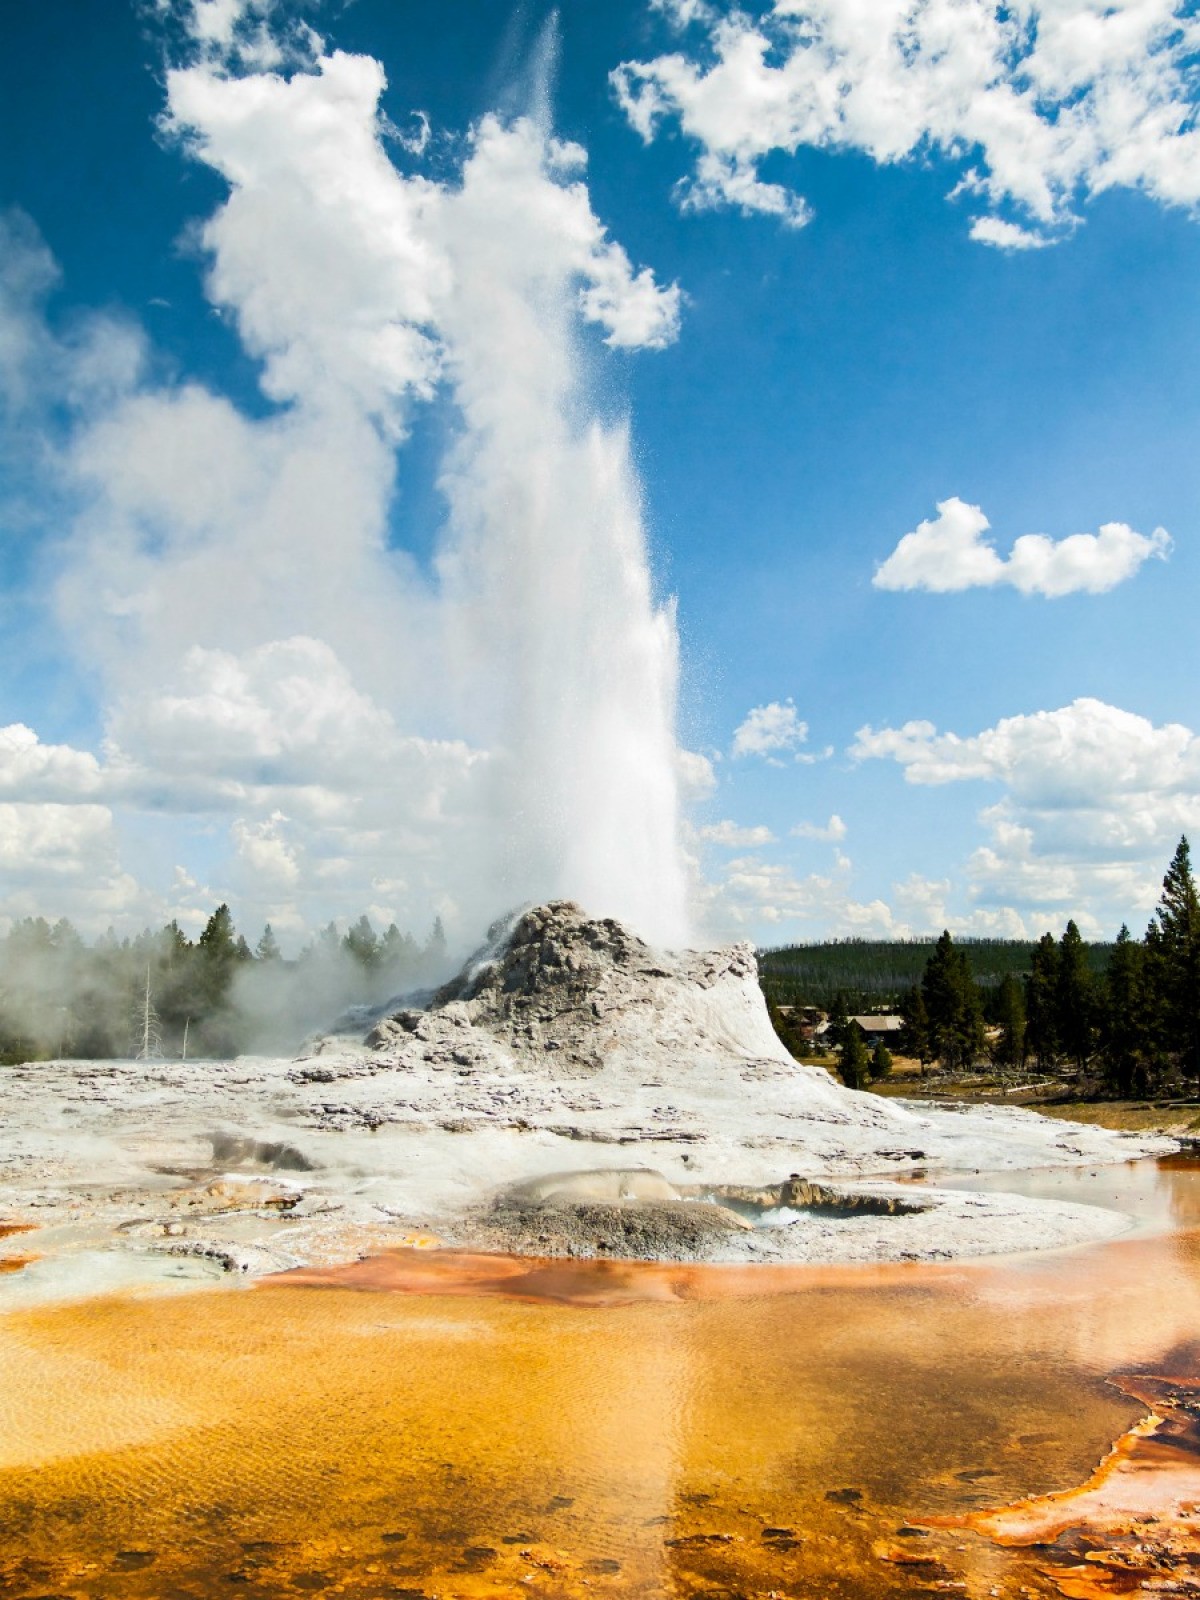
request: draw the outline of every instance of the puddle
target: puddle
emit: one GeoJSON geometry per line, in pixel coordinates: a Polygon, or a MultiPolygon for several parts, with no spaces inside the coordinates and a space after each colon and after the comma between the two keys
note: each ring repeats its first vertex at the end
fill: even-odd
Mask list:
{"type": "MultiPolygon", "coordinates": [[[[1145,1164],[1072,1177],[1074,1200],[1106,1182],[1148,1229],[1094,1248],[966,1265],[764,1269],[561,1261],[408,1250],[326,1273],[295,1273],[245,1292],[107,1297],[12,1312],[0,1319],[0,1596],[146,1600],[329,1593],[354,1597],[627,1596],[635,1600],[880,1600],[935,1592],[998,1597],[1195,1592],[1200,1456],[1195,1430],[1200,1363],[1200,1169],[1145,1164]]],[[[1065,1174],[993,1179],[987,1186],[1016,1188],[1065,1174]]]]}
{"type": "Polygon", "coordinates": [[[1181,1231],[1200,1227],[1200,1157],[1179,1155],[1147,1161],[1132,1161],[1115,1166],[1085,1166],[993,1174],[969,1174],[923,1179],[949,1189],[1015,1193],[1027,1197],[1098,1206],[1118,1210],[1135,1218],[1143,1232],[1181,1231]]]}

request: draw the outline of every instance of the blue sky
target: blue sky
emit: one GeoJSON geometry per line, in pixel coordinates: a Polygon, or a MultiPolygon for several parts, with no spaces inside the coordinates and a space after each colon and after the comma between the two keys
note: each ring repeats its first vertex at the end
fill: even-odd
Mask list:
{"type": "Polygon", "coordinates": [[[668,685],[671,664],[630,645],[605,665],[604,639],[647,638],[676,598],[682,791],[678,850],[695,932],[775,943],[830,934],[1037,933],[1075,916],[1096,937],[1145,921],[1175,839],[1200,821],[1196,632],[1200,199],[1195,16],[1165,0],[1115,6],[923,7],[869,0],[858,6],[564,0],[555,33],[544,8],[458,0],[313,5],[217,0],[92,8],[51,0],[16,15],[0,88],[1,354],[10,376],[2,433],[0,743],[0,917],[69,914],[88,929],[200,918],[226,898],[251,931],[269,917],[292,944],[320,921],[361,911],[420,929],[438,912],[465,942],[511,897],[568,892],[644,921],[680,890],[619,841],[668,853],[661,726],[607,748],[595,730],[668,685]],[[560,360],[571,374],[503,435],[505,472],[552,485],[532,597],[513,580],[513,532],[469,522],[472,496],[498,493],[490,415],[524,410],[560,360]],[[560,565],[582,500],[602,532],[636,492],[656,597],[645,602],[602,548],[577,589],[560,565]],[[601,297],[521,376],[522,343],[482,353],[494,250],[504,316],[601,297]],[[370,115],[299,95],[336,53],[387,75],[376,112],[368,73],[355,79],[370,115]],[[537,145],[519,190],[486,192],[511,156],[524,117],[537,145]],[[232,126],[230,91],[279,85],[271,117],[232,126]],[[366,223],[359,257],[338,208],[342,181],[366,223]],[[610,470],[577,454],[590,425],[608,441],[610,470]],[[542,779],[497,779],[515,750],[542,779]],[[561,682],[542,702],[545,661],[562,659],[561,682]],[[549,140],[580,146],[564,164],[549,140]]]}

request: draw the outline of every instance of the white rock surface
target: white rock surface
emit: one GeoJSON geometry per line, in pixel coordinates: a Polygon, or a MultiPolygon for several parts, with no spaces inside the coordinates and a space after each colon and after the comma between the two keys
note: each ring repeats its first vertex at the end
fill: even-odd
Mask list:
{"type": "MultiPolygon", "coordinates": [[[[1172,1141],[1127,1137],[1003,1108],[929,1108],[844,1090],[826,1072],[794,1063],[770,1027],[750,947],[670,955],[651,950],[617,923],[592,921],[567,902],[526,912],[422,1012],[404,1012],[378,1025],[365,1044],[331,1038],[299,1061],[53,1062],[3,1069],[0,1120],[0,1220],[27,1220],[38,1230],[0,1242],[0,1252],[40,1254],[36,1269],[0,1276],[0,1305],[37,1280],[53,1290],[55,1259],[116,1250],[175,1274],[190,1260],[248,1276],[287,1265],[338,1260],[430,1230],[449,1242],[470,1242],[473,1220],[507,1186],[570,1170],[652,1168],[685,1193],[716,1185],[777,1185],[790,1174],[850,1180],[922,1170],[934,1174],[1115,1162],[1171,1150],[1172,1141]],[[268,1173],[295,1193],[295,1204],[264,1200],[265,1188],[241,1197],[217,1179],[268,1173]]],[[[1006,1195],[924,1190],[931,1207],[915,1217],[803,1217],[787,1227],[739,1231],[720,1252],[721,1259],[867,1260],[936,1258],[1052,1246],[1109,1236],[1130,1224],[1117,1212],[1006,1195]]]]}

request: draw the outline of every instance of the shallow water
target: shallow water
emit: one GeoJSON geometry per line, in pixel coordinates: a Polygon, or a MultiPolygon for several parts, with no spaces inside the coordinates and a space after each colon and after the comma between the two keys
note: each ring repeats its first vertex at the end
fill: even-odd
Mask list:
{"type": "Polygon", "coordinates": [[[348,1270],[333,1288],[304,1273],[239,1292],[109,1297],[12,1313],[0,1321],[0,1594],[156,1597],[333,1593],[357,1597],[543,1595],[882,1597],[928,1593],[1094,1595],[1192,1583],[1192,1507],[1200,1492],[1194,1420],[1200,1332],[1200,1167],[1145,1163],[1072,1175],[1007,1176],[992,1187],[1050,1186],[1058,1199],[1120,1194],[1145,1230],[1102,1247],[956,1266],[730,1269],[603,1263],[532,1263],[411,1250],[348,1270]],[[1117,1456],[1093,1479],[1112,1443],[1127,1435],[1117,1456]]]}

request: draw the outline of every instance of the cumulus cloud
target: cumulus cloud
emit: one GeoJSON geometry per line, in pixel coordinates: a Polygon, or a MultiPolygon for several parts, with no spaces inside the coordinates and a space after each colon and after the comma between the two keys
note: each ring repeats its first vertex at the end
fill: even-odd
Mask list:
{"type": "Polygon", "coordinates": [[[705,799],[716,789],[718,782],[713,760],[703,753],[681,747],[677,753],[677,767],[681,792],[685,800],[693,802],[705,799]]]}
{"type": "Polygon", "coordinates": [[[1132,577],[1150,556],[1166,560],[1173,543],[1161,526],[1147,537],[1118,521],[1102,524],[1097,534],[1077,534],[1055,541],[1040,533],[1020,536],[1005,558],[984,535],[991,525],[980,508],[953,497],[937,504],[938,515],[902,537],[894,552],[878,567],[872,582],[877,589],[945,593],[980,587],[1012,586],[1022,593],[1054,598],[1075,593],[1103,593],[1132,577]]]}
{"type": "Polygon", "coordinates": [[[897,762],[912,785],[936,786],[965,781],[987,782],[1003,790],[1000,798],[980,813],[990,839],[972,855],[967,868],[974,898],[984,906],[1024,908],[1027,923],[1045,925],[1094,905],[1118,920],[1153,905],[1163,868],[1180,833],[1200,828],[1200,737],[1181,724],[1155,725],[1146,718],[1091,698],[1082,698],[1063,708],[1009,717],[973,736],[940,733],[929,721],[912,721],[897,729],[861,729],[849,753],[857,760],[885,759],[897,762]]]}
{"type": "Polygon", "coordinates": [[[969,229],[969,235],[973,240],[993,246],[1003,251],[1020,252],[1044,248],[1053,242],[1051,238],[1034,230],[1025,228],[1016,223],[992,216],[975,218],[969,229]]]}
{"type": "Polygon", "coordinates": [[[97,793],[103,784],[100,764],[93,754],[62,745],[44,745],[30,727],[17,723],[0,729],[0,793],[19,793],[25,801],[44,800],[74,800],[97,793]]]}
{"type": "Polygon", "coordinates": [[[734,732],[731,749],[734,758],[756,756],[771,759],[783,754],[794,754],[808,740],[809,724],[799,719],[793,702],[789,699],[784,702],[772,702],[752,708],[734,732]]]}
{"type": "Polygon", "coordinates": [[[708,923],[724,936],[745,936],[746,928],[778,928],[782,938],[854,936],[869,937],[907,937],[913,932],[882,899],[858,900],[850,889],[850,863],[842,857],[832,873],[799,876],[785,863],[768,861],[756,855],[733,859],[710,889],[707,911],[708,923]]]}
{"type": "Polygon", "coordinates": [[[798,823],[790,830],[791,836],[838,844],[846,837],[848,830],[846,824],[838,814],[833,813],[827,823],[823,826],[807,822],[798,823]]]}
{"type": "Polygon", "coordinates": [[[760,175],[765,157],[806,148],[862,151],[882,166],[934,152],[964,169],[954,192],[978,208],[971,235],[1001,249],[1029,249],[1072,227],[1079,201],[1115,187],[1138,188],[1164,204],[1191,207],[1200,199],[1200,130],[1196,128],[1195,60],[1200,34],[1193,9],[1182,0],[1121,0],[1103,7],[1089,0],[997,6],[993,0],[873,0],[852,7],[839,0],[777,0],[753,10],[695,0],[651,1],[683,33],[679,48],[651,59],[625,62],[611,76],[618,102],[644,141],[672,122],[698,150],[694,172],[679,186],[684,206],[728,205],[800,225],[809,213],[802,196],[760,175]]]}
{"type": "Polygon", "coordinates": [[[775,837],[767,826],[741,826],[730,820],[722,821],[700,827],[697,832],[700,839],[729,848],[753,848],[775,843],[775,837]]]}

